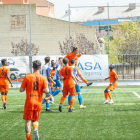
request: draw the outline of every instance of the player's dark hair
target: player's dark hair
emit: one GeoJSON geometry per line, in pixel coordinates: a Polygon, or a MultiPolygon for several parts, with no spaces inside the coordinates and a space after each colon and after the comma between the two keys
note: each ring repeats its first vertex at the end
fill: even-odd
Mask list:
{"type": "Polygon", "coordinates": [[[55,63],[54,60],[51,60],[51,67],[53,67],[55,63]]]}
{"type": "Polygon", "coordinates": [[[59,57],[59,61],[61,59],[63,59],[63,57],[59,57]]]}
{"type": "Polygon", "coordinates": [[[71,59],[71,64],[74,64],[75,62],[75,60],[73,59],[71,59]]]}
{"type": "Polygon", "coordinates": [[[4,67],[6,61],[8,61],[6,59],[2,59],[1,62],[4,67]]]}
{"type": "Polygon", "coordinates": [[[44,61],[45,59],[45,63],[51,62],[50,61],[50,57],[45,57],[44,61]]]}
{"type": "Polygon", "coordinates": [[[63,61],[63,62],[65,65],[68,64],[68,60],[69,62],[68,58],[64,58],[63,61]]]}
{"type": "Polygon", "coordinates": [[[76,46],[73,46],[73,52],[77,50],[78,49],[80,49],[76,46]]]}
{"type": "Polygon", "coordinates": [[[39,60],[35,60],[34,62],[33,60],[33,69],[35,70],[39,70],[41,66],[41,62],[39,60]]]}

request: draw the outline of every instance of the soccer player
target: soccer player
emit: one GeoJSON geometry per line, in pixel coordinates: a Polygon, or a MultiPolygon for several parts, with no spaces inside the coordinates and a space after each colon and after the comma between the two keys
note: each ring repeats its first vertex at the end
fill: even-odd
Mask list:
{"type": "MultiPolygon", "coordinates": [[[[50,75],[52,79],[53,79],[53,78],[55,74],[55,69],[54,64],[55,64],[54,60],[51,60],[51,68],[52,68],[50,72],[50,75]]],[[[50,81],[50,82],[51,92],[53,88],[53,82],[50,81]]]]}
{"type": "Polygon", "coordinates": [[[65,58],[64,57],[63,62],[65,65],[60,71],[60,80],[63,80],[63,85],[64,83],[63,88],[63,95],[61,99],[59,107],[59,111],[62,112],[62,105],[66,98],[68,94],[69,91],[70,93],[71,99],[70,103],[70,107],[68,111],[69,112],[74,112],[72,108],[73,108],[75,97],[76,94],[75,85],[79,85],[78,84],[76,80],[74,75],[73,74],[73,68],[69,66],[68,65],[68,60],[69,59],[65,58]]]}
{"type": "Polygon", "coordinates": [[[59,94],[59,92],[63,90],[62,85],[60,79],[60,70],[63,66],[63,57],[59,57],[59,60],[56,60],[56,65],[54,65],[55,69],[55,74],[53,78],[53,80],[56,84],[57,85],[53,85],[52,95],[55,96],[58,94],[59,94]]]}
{"type": "Polygon", "coordinates": [[[33,62],[33,68],[34,72],[31,74],[26,75],[23,80],[20,90],[20,92],[24,92],[26,89],[26,99],[24,109],[24,113],[23,118],[25,121],[25,126],[26,136],[27,140],[31,140],[31,122],[32,122],[34,133],[34,140],[39,140],[38,125],[39,125],[38,121],[40,116],[42,105],[42,103],[43,93],[47,93],[49,92],[47,80],[44,76],[40,75],[41,66],[41,62],[38,60],[37,60],[33,62]]]}
{"type": "MultiPolygon", "coordinates": [[[[77,66],[78,62],[78,58],[83,54],[85,53],[83,51],[80,55],[79,52],[79,48],[76,46],[74,46],[73,49],[73,51],[66,56],[64,57],[68,58],[69,62],[69,66],[71,66],[71,59],[74,59],[75,61],[75,66],[77,66]]],[[[88,82],[81,74],[79,70],[78,75],[84,82],[85,84],[86,82],[87,86],[89,86],[93,83],[88,83],[88,82]]]]}
{"type": "Polygon", "coordinates": [[[6,59],[2,59],[1,62],[2,63],[2,67],[0,67],[0,90],[2,97],[3,106],[2,109],[6,109],[7,98],[7,94],[9,90],[9,81],[11,85],[12,88],[13,86],[9,76],[10,70],[10,69],[5,66],[8,66],[7,60],[6,59]]]}
{"type": "Polygon", "coordinates": [[[115,90],[117,86],[117,83],[118,77],[115,71],[114,70],[115,66],[116,65],[112,64],[109,66],[110,72],[109,73],[110,77],[106,78],[105,79],[105,80],[109,79],[110,81],[110,85],[106,88],[104,92],[106,101],[105,100],[104,104],[109,104],[107,103],[111,104],[114,104],[111,93],[110,92],[115,90]],[[109,103],[108,99],[108,95],[110,99],[110,103],[109,103]]]}
{"type": "MultiPolygon", "coordinates": [[[[71,67],[73,67],[73,73],[78,83],[77,87],[76,85],[75,87],[77,95],[78,93],[78,97],[80,108],[81,109],[83,109],[87,107],[85,106],[82,105],[82,101],[83,101],[81,93],[81,89],[79,85],[79,82],[83,82],[82,81],[78,79],[77,71],[77,67],[75,67],[75,60],[73,59],[71,59],[71,67]]],[[[70,106],[71,97],[69,94],[68,99],[68,104],[70,108],[70,106]]]]}
{"type": "Polygon", "coordinates": [[[50,62],[50,57],[45,57],[45,65],[42,66],[41,71],[41,75],[42,75],[47,78],[48,82],[49,93],[47,93],[45,98],[43,99],[42,103],[44,104],[46,101],[46,112],[52,111],[50,108],[50,99],[53,98],[51,94],[51,92],[50,81],[54,83],[52,84],[56,84],[52,79],[50,73],[51,70],[49,66],[50,62]]]}

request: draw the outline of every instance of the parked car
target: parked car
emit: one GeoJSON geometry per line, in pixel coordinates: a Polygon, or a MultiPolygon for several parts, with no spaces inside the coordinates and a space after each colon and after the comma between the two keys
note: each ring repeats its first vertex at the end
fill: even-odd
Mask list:
{"type": "Polygon", "coordinates": [[[23,79],[26,75],[26,73],[20,73],[20,71],[16,68],[10,68],[10,77],[13,81],[14,80],[18,78],[22,78],[23,79]]]}

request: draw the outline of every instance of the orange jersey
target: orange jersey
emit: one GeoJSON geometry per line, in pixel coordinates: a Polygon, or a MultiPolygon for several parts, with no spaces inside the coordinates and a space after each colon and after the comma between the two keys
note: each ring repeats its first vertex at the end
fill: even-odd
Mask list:
{"type": "Polygon", "coordinates": [[[3,67],[0,67],[0,85],[9,85],[9,82],[7,78],[7,73],[11,72],[10,71],[10,69],[5,66],[1,66],[3,67]]]}
{"type": "Polygon", "coordinates": [[[73,68],[74,67],[67,66],[63,67],[60,71],[60,76],[63,76],[64,78],[63,82],[64,86],[65,87],[69,87],[70,88],[75,87],[74,81],[71,75],[72,72],[73,74],[73,68]]]}
{"type": "Polygon", "coordinates": [[[55,73],[55,70],[52,69],[50,72],[50,76],[53,77],[54,77],[55,73]]]}
{"type": "MultiPolygon", "coordinates": [[[[109,72],[110,78],[110,83],[114,82],[115,79],[118,78],[117,74],[114,70],[109,72]]],[[[117,86],[117,81],[112,85],[117,86]]]]}
{"type": "Polygon", "coordinates": [[[69,63],[68,63],[70,67],[71,65],[71,59],[74,59],[75,61],[75,66],[77,66],[78,60],[78,58],[83,54],[73,54],[73,51],[66,56],[65,57],[69,59],[69,63]]]}
{"type": "Polygon", "coordinates": [[[23,81],[21,86],[22,88],[26,88],[26,99],[24,109],[27,110],[41,110],[42,106],[43,90],[43,89],[48,88],[48,86],[47,79],[43,76],[39,74],[31,73],[33,74],[26,75],[23,81]]]}

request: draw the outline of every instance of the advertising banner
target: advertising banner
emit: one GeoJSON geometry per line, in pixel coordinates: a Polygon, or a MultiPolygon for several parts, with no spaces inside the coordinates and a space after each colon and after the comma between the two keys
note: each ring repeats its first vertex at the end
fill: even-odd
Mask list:
{"type": "MultiPolygon", "coordinates": [[[[79,59],[78,64],[77,66],[79,67],[81,74],[82,72],[83,77],[84,77],[88,80],[104,79],[108,77],[109,76],[108,69],[108,55],[82,55],[79,59]]],[[[33,56],[32,59],[32,61],[36,60],[40,60],[43,66],[45,63],[44,58],[47,56],[33,56]]],[[[50,56],[51,60],[56,60],[56,56],[50,56]]],[[[58,57],[60,57],[59,55],[58,57]]]]}

